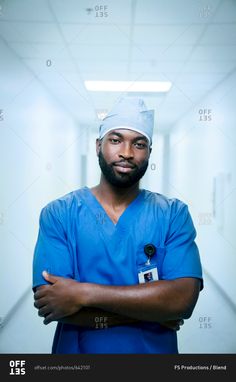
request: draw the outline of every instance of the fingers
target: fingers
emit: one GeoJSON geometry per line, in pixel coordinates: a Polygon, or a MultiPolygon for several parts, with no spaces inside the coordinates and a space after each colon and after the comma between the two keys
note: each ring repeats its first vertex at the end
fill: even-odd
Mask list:
{"type": "Polygon", "coordinates": [[[176,321],[176,325],[175,329],[176,331],[180,330],[180,325],[181,327],[184,323],[184,321],[185,320],[181,319],[176,321]]]}
{"type": "Polygon", "coordinates": [[[176,331],[180,330],[180,325],[181,327],[184,323],[184,320],[182,319],[174,321],[173,320],[173,324],[175,324],[175,329],[176,331]]]}
{"type": "Polygon", "coordinates": [[[46,326],[47,325],[51,322],[55,320],[55,318],[53,314],[51,313],[52,314],[48,314],[45,318],[43,322],[46,326]]]}
{"type": "Polygon", "coordinates": [[[40,317],[44,317],[48,315],[51,311],[49,307],[45,306],[43,307],[38,310],[38,314],[40,317]]]}
{"type": "Polygon", "coordinates": [[[42,307],[47,305],[47,301],[46,301],[43,299],[39,299],[40,300],[36,300],[34,303],[34,307],[38,309],[42,308],[42,307]]]}
{"type": "Polygon", "coordinates": [[[161,324],[169,329],[176,331],[180,330],[180,326],[184,324],[184,320],[182,319],[178,319],[180,320],[171,320],[163,322],[161,324]]]}
{"type": "Polygon", "coordinates": [[[54,313],[50,310],[52,310],[49,306],[45,305],[42,305],[37,302],[35,302],[34,305],[37,309],[38,307],[38,316],[43,317],[44,317],[44,319],[43,323],[46,325],[50,323],[51,322],[56,320],[56,316],[54,311],[54,313]]]}
{"type": "Polygon", "coordinates": [[[43,271],[42,274],[45,280],[51,283],[52,284],[54,284],[60,277],[52,275],[45,271],[43,271]]]}
{"type": "Polygon", "coordinates": [[[45,293],[45,291],[46,293],[49,287],[50,289],[50,285],[44,285],[42,289],[42,286],[39,290],[38,288],[37,290],[34,294],[34,299],[36,300],[41,298],[44,297],[45,293]]]}

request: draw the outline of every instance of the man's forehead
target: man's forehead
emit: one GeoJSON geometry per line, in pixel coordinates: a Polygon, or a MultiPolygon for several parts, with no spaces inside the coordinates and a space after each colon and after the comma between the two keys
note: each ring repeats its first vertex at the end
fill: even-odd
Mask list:
{"type": "Polygon", "coordinates": [[[127,129],[114,129],[107,133],[107,136],[113,135],[114,134],[120,137],[125,137],[125,135],[128,135],[133,137],[131,138],[143,139],[147,141],[147,138],[142,134],[133,130],[127,129]]]}

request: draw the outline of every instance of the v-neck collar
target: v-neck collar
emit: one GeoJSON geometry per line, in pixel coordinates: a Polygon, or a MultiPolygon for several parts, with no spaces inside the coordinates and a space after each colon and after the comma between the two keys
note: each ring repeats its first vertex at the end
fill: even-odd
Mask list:
{"type": "Polygon", "coordinates": [[[119,229],[126,231],[130,225],[130,221],[131,217],[135,220],[135,212],[137,209],[137,207],[140,203],[145,190],[141,188],[139,193],[133,201],[128,205],[119,218],[116,225],[112,220],[104,208],[90,189],[86,186],[84,189],[86,197],[88,202],[88,206],[95,216],[98,222],[100,222],[102,226],[107,232],[112,233],[119,229]]]}

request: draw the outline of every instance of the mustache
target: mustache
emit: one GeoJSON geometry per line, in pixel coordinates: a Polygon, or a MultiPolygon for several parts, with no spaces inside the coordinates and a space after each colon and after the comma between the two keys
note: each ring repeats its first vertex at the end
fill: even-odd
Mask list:
{"type": "Polygon", "coordinates": [[[113,162],[112,165],[117,165],[122,164],[120,165],[125,165],[129,166],[133,168],[137,167],[135,164],[129,161],[125,160],[120,160],[122,161],[113,162]]]}

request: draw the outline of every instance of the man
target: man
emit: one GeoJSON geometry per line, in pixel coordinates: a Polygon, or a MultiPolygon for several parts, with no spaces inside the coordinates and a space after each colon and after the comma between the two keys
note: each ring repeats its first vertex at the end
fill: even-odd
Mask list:
{"type": "Polygon", "coordinates": [[[143,100],[136,98],[124,98],[119,101],[103,121],[100,127],[96,147],[101,173],[100,183],[91,189],[84,187],[48,204],[41,212],[39,234],[35,250],[33,269],[34,273],[33,284],[35,295],[35,304],[46,325],[52,321],[58,321],[52,352],[58,353],[178,353],[176,330],[183,321],[191,316],[202,285],[202,273],[198,250],[194,241],[196,234],[187,206],[178,199],[169,199],[162,195],[139,188],[139,181],[146,172],[151,151],[154,116],[153,110],[147,110],[143,100]]]}

